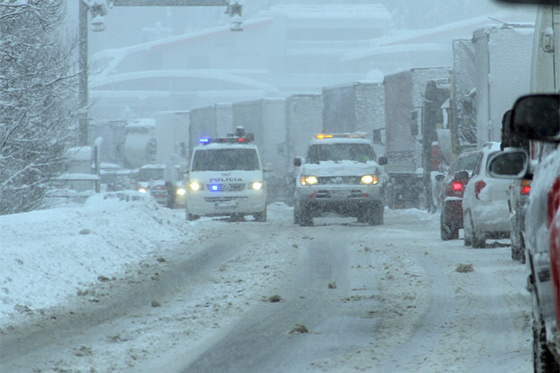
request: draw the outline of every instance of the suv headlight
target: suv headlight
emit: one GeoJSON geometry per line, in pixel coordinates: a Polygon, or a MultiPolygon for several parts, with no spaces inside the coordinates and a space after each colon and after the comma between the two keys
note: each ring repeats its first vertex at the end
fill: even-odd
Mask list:
{"type": "Polygon", "coordinates": [[[193,191],[199,191],[202,187],[202,185],[196,181],[194,181],[189,184],[189,188],[193,191]]]}
{"type": "Polygon", "coordinates": [[[176,192],[177,195],[181,196],[185,195],[185,188],[181,187],[177,189],[176,192]]]}
{"type": "Polygon", "coordinates": [[[376,185],[378,182],[378,177],[375,175],[364,175],[363,177],[362,175],[361,182],[362,184],[371,185],[376,185]]]}
{"type": "Polygon", "coordinates": [[[318,183],[318,179],[314,176],[302,176],[300,181],[303,186],[309,185],[313,185],[318,183]]]}
{"type": "Polygon", "coordinates": [[[254,182],[250,184],[251,189],[256,190],[261,190],[263,187],[263,182],[254,182]]]}

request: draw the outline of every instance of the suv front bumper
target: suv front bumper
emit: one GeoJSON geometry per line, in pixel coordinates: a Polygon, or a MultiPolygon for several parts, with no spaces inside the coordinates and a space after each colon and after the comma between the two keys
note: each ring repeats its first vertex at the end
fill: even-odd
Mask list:
{"type": "Polygon", "coordinates": [[[372,204],[383,204],[383,190],[382,186],[376,185],[357,185],[335,186],[323,186],[320,185],[316,186],[296,187],[296,203],[306,209],[325,212],[350,213],[361,210],[372,204]]]}

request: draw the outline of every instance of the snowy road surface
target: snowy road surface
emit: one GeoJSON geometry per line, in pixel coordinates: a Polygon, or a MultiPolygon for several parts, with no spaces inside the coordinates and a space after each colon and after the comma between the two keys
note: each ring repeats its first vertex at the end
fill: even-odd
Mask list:
{"type": "MultiPolygon", "coordinates": [[[[526,372],[531,371],[530,300],[525,288],[525,267],[511,260],[507,241],[491,242],[492,248],[475,250],[458,241],[442,242],[439,238],[439,216],[416,210],[386,210],[385,225],[372,227],[345,218],[318,218],[313,228],[293,225],[291,208],[281,204],[270,205],[267,223],[237,222],[206,218],[187,223],[181,210],[170,211],[143,200],[131,203],[104,202],[91,207],[61,209],[60,222],[74,232],[88,226],[91,232],[85,237],[66,239],[64,229],[43,235],[43,247],[60,246],[75,251],[59,274],[80,275],[79,265],[96,268],[95,281],[64,279],[67,286],[45,277],[42,292],[53,292],[48,301],[16,279],[22,276],[41,276],[40,268],[46,260],[34,262],[42,247],[29,256],[8,245],[2,248],[0,264],[4,269],[1,280],[0,325],[1,329],[0,372],[304,372],[526,372]],[[102,257],[76,248],[76,242],[94,241],[99,234],[104,240],[95,243],[102,257]],[[111,261],[111,254],[127,256],[118,265],[111,261]],[[47,288],[50,281],[56,284],[56,290],[47,288]],[[18,298],[19,289],[28,296],[18,298]],[[79,225],[72,214],[80,215],[79,225]]],[[[23,213],[15,219],[1,221],[7,239],[17,235],[22,226],[34,229],[34,235],[47,228],[37,211],[28,221],[23,213]]]]}

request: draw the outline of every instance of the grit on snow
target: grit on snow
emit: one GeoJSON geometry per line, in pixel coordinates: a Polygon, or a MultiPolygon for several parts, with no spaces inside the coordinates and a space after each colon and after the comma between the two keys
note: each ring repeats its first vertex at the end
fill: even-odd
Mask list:
{"type": "MultiPolygon", "coordinates": [[[[270,335],[278,334],[294,345],[284,353],[282,369],[274,366],[274,358],[261,371],[297,372],[308,371],[497,372],[528,372],[531,368],[530,307],[523,266],[511,260],[507,242],[491,242],[491,249],[475,250],[463,246],[462,240],[443,242],[439,239],[439,215],[416,210],[386,210],[385,226],[370,227],[345,218],[316,218],[316,227],[298,227],[292,223],[292,208],[282,204],[270,205],[268,222],[230,222],[216,218],[187,222],[182,210],[169,210],[146,198],[128,202],[96,196],[82,204],[1,217],[0,282],[0,332],[4,337],[18,332],[27,323],[48,324],[50,320],[75,311],[78,304],[86,310],[117,300],[119,285],[147,288],[156,282],[161,287],[138,300],[141,305],[104,324],[59,341],[56,348],[43,347],[17,361],[0,362],[0,368],[16,372],[37,371],[182,371],[207,350],[227,337],[235,325],[242,325],[259,310],[282,315],[281,309],[302,310],[289,325],[267,325],[270,335]],[[188,286],[181,282],[180,263],[208,254],[215,265],[200,272],[191,264],[188,286]],[[338,316],[321,318],[333,308],[338,316]],[[305,315],[308,305],[319,314],[305,315]],[[330,259],[330,267],[326,271],[320,266],[330,259]],[[232,246],[244,244],[249,247],[238,250],[232,246]]],[[[263,314],[268,323],[275,317],[263,314]]],[[[84,324],[92,319],[84,316],[84,324]]]]}

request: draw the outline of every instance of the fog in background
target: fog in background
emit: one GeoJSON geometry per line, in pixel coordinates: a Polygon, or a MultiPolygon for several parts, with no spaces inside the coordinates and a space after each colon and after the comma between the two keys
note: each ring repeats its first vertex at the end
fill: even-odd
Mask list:
{"type": "MultiPolygon", "coordinates": [[[[90,32],[89,49],[93,52],[109,48],[118,48],[156,39],[162,37],[228,24],[229,18],[223,7],[114,7],[105,19],[105,31],[96,33],[90,32]]],[[[297,5],[306,4],[383,4],[391,14],[388,33],[397,30],[409,30],[436,27],[444,24],[474,17],[483,16],[503,10],[511,11],[513,6],[500,4],[494,0],[364,0],[355,0],[350,2],[346,0],[243,0],[243,19],[249,19],[257,16],[260,11],[268,9],[273,6],[285,4],[297,5]]],[[[77,24],[78,14],[78,1],[69,1],[69,10],[68,15],[69,23],[77,24]]]]}

